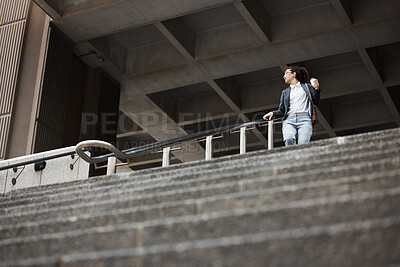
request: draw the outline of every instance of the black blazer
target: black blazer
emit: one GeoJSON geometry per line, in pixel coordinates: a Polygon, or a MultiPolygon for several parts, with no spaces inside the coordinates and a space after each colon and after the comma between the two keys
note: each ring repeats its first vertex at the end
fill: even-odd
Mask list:
{"type": "MultiPolygon", "coordinates": [[[[280,104],[278,110],[273,111],[274,114],[273,119],[283,117],[285,121],[288,115],[287,114],[289,110],[290,102],[290,85],[289,87],[282,91],[280,102],[280,104]]],[[[320,91],[322,90],[316,90],[309,84],[308,83],[308,87],[310,91],[314,105],[318,105],[319,104],[320,96],[320,91]]],[[[305,84],[301,84],[305,92],[309,99],[310,99],[310,95],[305,84]]],[[[313,105],[309,104],[310,110],[309,114],[312,114],[312,106],[313,105]]]]}

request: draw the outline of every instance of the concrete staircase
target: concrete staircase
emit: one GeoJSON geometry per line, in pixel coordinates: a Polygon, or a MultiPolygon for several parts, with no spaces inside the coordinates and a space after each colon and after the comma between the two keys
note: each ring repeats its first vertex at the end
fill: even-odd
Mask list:
{"type": "Polygon", "coordinates": [[[304,145],[258,152],[172,166],[90,179],[83,181],[15,191],[2,198],[0,204],[0,266],[38,265],[43,266],[268,266],[385,266],[400,264],[400,129],[385,131],[319,141],[304,145]]]}

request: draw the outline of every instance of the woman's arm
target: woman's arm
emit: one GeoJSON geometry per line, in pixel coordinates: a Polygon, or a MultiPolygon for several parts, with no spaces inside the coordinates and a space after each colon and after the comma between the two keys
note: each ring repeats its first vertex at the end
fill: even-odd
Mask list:
{"type": "Polygon", "coordinates": [[[265,120],[271,120],[272,118],[276,118],[283,117],[285,110],[284,99],[284,95],[282,91],[281,95],[280,104],[278,110],[272,111],[264,115],[263,118],[265,120]]]}
{"type": "Polygon", "coordinates": [[[273,111],[274,117],[275,118],[279,118],[284,116],[285,110],[284,95],[283,91],[281,95],[280,104],[278,110],[273,111]]]}
{"type": "Polygon", "coordinates": [[[318,79],[316,79],[312,82],[314,83],[309,85],[311,86],[307,86],[311,89],[310,90],[311,95],[314,105],[318,106],[320,99],[320,85],[318,79]]]}

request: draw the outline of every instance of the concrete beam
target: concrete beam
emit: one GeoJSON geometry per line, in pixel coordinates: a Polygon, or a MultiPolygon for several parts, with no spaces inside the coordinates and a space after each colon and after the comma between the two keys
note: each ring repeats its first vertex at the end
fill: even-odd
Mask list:
{"type": "Polygon", "coordinates": [[[215,79],[223,78],[227,77],[259,70],[271,68],[276,66],[276,59],[270,55],[270,51],[264,46],[236,52],[216,57],[198,61],[198,64],[208,71],[214,80],[215,79]]]}
{"type": "Polygon", "coordinates": [[[353,37],[351,32],[341,30],[339,31],[334,31],[306,37],[295,40],[289,40],[285,42],[274,43],[277,55],[282,63],[300,62],[306,60],[338,54],[354,51],[354,44],[352,40],[353,37]]]}
{"type": "MultiPolygon", "coordinates": [[[[310,59],[324,57],[354,51],[359,46],[354,43],[354,33],[350,30],[344,31],[336,31],[288,42],[276,43],[272,45],[273,49],[266,46],[262,47],[250,47],[244,50],[228,54],[196,61],[208,71],[213,79],[221,78],[272,67],[279,66],[283,69],[285,64],[292,62],[299,62],[310,59]]],[[[161,70],[161,76],[163,72],[168,72],[168,75],[172,75],[180,77],[184,79],[185,75],[179,75],[183,70],[184,66],[173,66],[178,72],[174,74],[169,70],[161,70]]],[[[146,87],[161,88],[162,84],[158,84],[157,80],[150,78],[145,83],[146,87]],[[152,83],[157,83],[156,85],[152,85],[152,83]]],[[[391,34],[393,40],[380,39],[384,42],[379,44],[391,43],[396,38],[400,40],[400,31],[398,38],[391,34]]],[[[365,25],[367,31],[373,25],[365,25]]],[[[165,81],[167,85],[173,81],[165,81]]],[[[372,44],[378,44],[378,39],[372,44]]],[[[149,69],[149,74],[154,73],[149,69]]],[[[388,27],[388,21],[384,24],[388,27]]],[[[368,33],[368,35],[376,35],[374,34],[368,33]]],[[[191,79],[193,79],[193,74],[191,74],[191,79]]]]}
{"type": "Polygon", "coordinates": [[[203,116],[209,116],[207,115],[213,116],[223,114],[231,113],[232,111],[230,108],[216,93],[212,91],[206,93],[195,95],[190,96],[182,98],[178,98],[177,103],[177,117],[173,119],[177,122],[179,122],[189,115],[190,116],[194,116],[197,114],[203,114],[203,116]]]}
{"type": "MultiPolygon", "coordinates": [[[[358,52],[370,75],[374,83],[379,90],[389,110],[398,126],[400,126],[400,115],[389,93],[383,84],[384,79],[383,68],[383,61],[376,48],[371,48],[367,49],[361,48],[370,45],[371,40],[366,41],[364,36],[369,36],[366,38],[378,38],[381,40],[385,38],[379,38],[383,31],[386,38],[392,38],[392,36],[400,36],[400,32],[397,27],[393,27],[393,31],[398,33],[390,33],[391,27],[386,27],[382,28],[382,24],[388,24],[385,20],[384,22],[373,24],[374,31],[370,31],[381,34],[376,34],[372,37],[368,37],[373,34],[364,34],[363,26],[352,29],[352,41],[359,47],[358,52]],[[382,29],[378,30],[380,26],[382,29]]],[[[371,5],[368,6],[363,3],[362,5],[354,9],[351,9],[351,3],[347,3],[350,1],[343,1],[339,4],[336,0],[331,0],[337,12],[345,24],[349,25],[349,21],[353,22],[353,11],[355,12],[355,16],[354,20],[359,22],[361,16],[358,14],[364,12],[366,8],[371,9],[371,5]],[[343,11],[350,13],[349,20],[343,17],[343,11]]],[[[392,9],[398,7],[399,2],[392,1],[392,8],[390,8],[390,5],[385,5],[385,8],[389,8],[388,12],[394,12],[390,10],[392,9]]],[[[400,25],[400,20],[397,18],[389,22],[390,26],[400,25]]],[[[375,13],[380,13],[373,10],[369,13],[374,16],[375,13]]],[[[372,5],[377,5],[375,1],[372,5]]],[[[387,18],[387,15],[382,17],[387,18]]],[[[379,9],[378,5],[376,8],[379,9]]]]}
{"type": "Polygon", "coordinates": [[[348,102],[342,102],[335,104],[331,104],[332,114],[332,125],[334,130],[337,131],[350,127],[351,128],[357,128],[363,125],[371,124],[380,124],[380,120],[385,122],[389,121],[394,122],[393,118],[384,100],[379,95],[376,97],[358,99],[348,102]]]}
{"type": "MultiPolygon", "coordinates": [[[[187,48],[178,40],[179,36],[175,36],[170,30],[171,27],[174,31],[178,31],[178,29],[172,27],[173,26],[167,27],[166,24],[165,24],[158,22],[154,24],[157,29],[161,32],[177,51],[183,58],[190,62],[194,60],[194,56],[191,54],[195,51],[190,49],[189,44],[187,44],[188,48],[187,48]]],[[[187,43],[190,41],[186,41],[187,43]]]]}
{"type": "Polygon", "coordinates": [[[240,110],[241,108],[241,91],[242,89],[239,83],[231,77],[230,77],[225,78],[216,80],[215,81],[224,92],[235,104],[240,110]]]}
{"type": "Polygon", "coordinates": [[[136,75],[146,73],[150,73],[159,70],[167,69],[172,67],[186,64],[186,60],[176,48],[167,40],[165,40],[160,42],[154,43],[147,46],[140,47],[129,50],[128,54],[128,58],[126,60],[126,75],[136,75]]]}
{"type": "MultiPolygon", "coordinates": [[[[373,63],[372,64],[376,72],[376,74],[378,74],[380,83],[381,82],[383,82],[383,60],[381,56],[380,56],[377,48],[375,47],[371,47],[373,48],[369,48],[365,49],[369,58],[369,60],[365,58],[364,61],[367,60],[371,62],[367,64],[373,63]]],[[[364,53],[364,51],[362,51],[363,56],[365,56],[364,53]]]]}
{"type": "Polygon", "coordinates": [[[33,0],[41,9],[53,19],[56,20],[61,18],[62,16],[62,12],[63,6],[62,2],[61,2],[57,0],[33,0]]]}
{"type": "Polygon", "coordinates": [[[247,50],[251,48],[261,47],[263,44],[251,29],[247,23],[243,22],[218,28],[213,30],[200,33],[197,37],[196,52],[197,50],[197,57],[199,60],[216,57],[230,53],[234,52],[247,50]]]}
{"type": "Polygon", "coordinates": [[[390,57],[386,57],[384,60],[384,65],[383,63],[384,68],[383,73],[384,73],[384,77],[383,82],[384,80],[384,85],[386,88],[398,85],[400,84],[400,75],[397,74],[400,73],[400,55],[395,55],[397,56],[390,57]]]}
{"type": "Polygon", "coordinates": [[[234,112],[239,113],[240,109],[228,96],[210,76],[208,72],[203,68],[197,64],[193,62],[193,58],[172,33],[167,27],[160,23],[157,23],[156,26],[161,32],[178,50],[181,54],[187,60],[189,64],[193,65],[199,72],[203,78],[215,91],[227,104],[234,112]]]}
{"type": "Polygon", "coordinates": [[[364,49],[359,49],[358,51],[364,63],[372,78],[389,110],[398,126],[400,126],[400,115],[389,93],[383,84],[382,77],[383,77],[382,70],[382,61],[376,51],[370,49],[372,56],[371,58],[370,54],[364,49]]]}
{"type": "Polygon", "coordinates": [[[352,16],[354,25],[359,25],[363,24],[372,23],[390,18],[399,17],[400,2],[397,0],[386,0],[383,2],[372,0],[354,1],[352,1],[352,16]]]}
{"type": "MultiPolygon", "coordinates": [[[[161,24],[165,26],[168,30],[168,32],[164,31],[164,30],[159,23],[155,24],[160,31],[165,35],[172,34],[175,40],[179,42],[179,45],[175,45],[175,47],[180,47],[181,45],[190,56],[189,58],[193,60],[196,56],[195,54],[196,42],[196,34],[194,31],[186,22],[182,17],[177,18],[164,21],[161,24]]],[[[169,38],[170,41],[173,38],[169,38]]]]}
{"type": "Polygon", "coordinates": [[[139,90],[145,94],[149,94],[163,91],[176,88],[187,86],[192,84],[196,84],[204,82],[204,78],[198,70],[193,64],[187,63],[189,64],[176,66],[166,69],[164,69],[148,73],[140,74],[133,76],[128,76],[129,84],[128,88],[135,88],[139,90]],[[170,77],[174,77],[173,79],[170,77]]]}
{"type": "MultiPolygon", "coordinates": [[[[128,50],[123,46],[112,36],[108,36],[106,37],[92,40],[88,43],[97,48],[92,50],[99,51],[102,56],[109,61],[118,68],[121,73],[126,73],[126,63],[128,56],[128,50]]],[[[94,60],[98,65],[98,58],[94,55],[86,55],[90,52],[88,50],[80,55],[85,55],[85,57],[90,57],[90,60],[94,60]]]]}
{"type": "Polygon", "coordinates": [[[143,130],[140,130],[136,131],[131,131],[118,134],[117,135],[117,139],[120,138],[131,137],[139,135],[142,135],[146,133],[147,132],[143,130]]]}
{"type": "Polygon", "coordinates": [[[329,0],[336,11],[340,19],[346,27],[347,26],[352,26],[353,21],[352,8],[352,0],[329,0]]]}
{"type": "MultiPolygon", "coordinates": [[[[162,141],[188,134],[170,118],[145,95],[137,95],[133,97],[124,95],[124,90],[121,94],[120,106],[120,110],[124,113],[134,122],[138,125],[157,141],[162,141]]],[[[183,145],[183,150],[172,152],[176,157],[183,162],[195,160],[199,160],[204,158],[204,150],[196,142],[188,142],[183,145]]]]}
{"type": "Polygon", "coordinates": [[[343,66],[339,66],[334,68],[322,70],[313,71],[313,73],[320,81],[323,85],[321,93],[321,99],[329,98],[361,92],[376,89],[376,84],[375,86],[367,69],[364,64],[360,61],[353,64],[343,66]]]}
{"type": "Polygon", "coordinates": [[[357,37],[362,45],[361,47],[369,47],[378,46],[391,43],[400,42],[400,16],[394,18],[375,22],[366,24],[356,25],[353,28],[357,37]]]}
{"type": "MultiPolygon", "coordinates": [[[[196,61],[209,72],[213,79],[231,76],[245,72],[254,71],[279,65],[283,69],[284,64],[288,62],[297,62],[308,59],[322,57],[355,50],[352,31],[342,31],[340,32],[333,32],[292,42],[275,44],[273,46],[276,52],[276,56],[272,55],[271,49],[267,47],[255,47],[225,55],[207,59],[196,61]]],[[[189,64],[185,64],[181,65],[182,61],[177,59],[181,57],[176,51],[176,47],[170,46],[170,55],[164,55],[166,51],[160,55],[163,60],[155,58],[155,60],[162,63],[162,68],[155,65],[144,65],[152,62],[150,57],[144,57],[147,53],[144,49],[136,54],[144,54],[139,58],[131,58],[129,62],[136,62],[131,66],[135,69],[136,73],[132,80],[136,87],[145,92],[150,93],[187,85],[203,81],[202,75],[197,72],[195,67],[189,64]],[[180,78],[174,79],[170,79],[171,76],[180,78]]],[[[148,49],[150,54],[153,49],[148,49]]]]}
{"type": "MultiPolygon", "coordinates": [[[[75,42],[79,42],[101,37],[114,33],[165,20],[174,18],[199,11],[237,2],[239,0],[204,0],[200,1],[194,0],[187,0],[183,2],[178,0],[133,1],[129,0],[122,0],[118,1],[112,0],[101,0],[97,1],[81,0],[73,0],[63,7],[63,17],[56,19],[55,24],[60,28],[75,42]]],[[[47,3],[52,0],[48,0],[43,3],[47,3]]]]}
{"type": "MultiPolygon", "coordinates": [[[[240,109],[224,90],[213,80],[208,72],[202,66],[198,65],[197,66],[199,70],[203,75],[206,81],[233,111],[236,113],[243,122],[247,122],[250,120],[242,113],[241,113],[240,109]]],[[[255,130],[254,133],[266,147],[268,146],[268,142],[266,138],[257,130],[255,130]]]]}
{"type": "Polygon", "coordinates": [[[329,2],[316,6],[311,9],[300,9],[293,12],[275,15],[272,20],[271,35],[271,39],[273,43],[292,41],[311,36],[315,36],[334,31],[342,30],[343,26],[335,11],[329,2]],[[301,27],[297,24],[301,20],[301,27]]]}
{"type": "Polygon", "coordinates": [[[271,39],[271,16],[262,3],[258,0],[245,0],[241,2],[235,3],[236,8],[248,24],[253,31],[257,36],[263,43],[270,43],[271,39]]]}
{"type": "Polygon", "coordinates": [[[147,95],[150,99],[153,102],[159,107],[171,118],[175,121],[179,120],[178,119],[178,107],[177,109],[178,102],[177,98],[173,96],[167,92],[162,92],[164,93],[159,93],[148,95],[147,95]]]}
{"type": "Polygon", "coordinates": [[[320,108],[321,107],[316,107],[318,121],[330,137],[335,137],[337,136],[331,125],[332,125],[332,121],[330,117],[326,117],[329,116],[325,113],[327,112],[323,113],[320,108]]]}

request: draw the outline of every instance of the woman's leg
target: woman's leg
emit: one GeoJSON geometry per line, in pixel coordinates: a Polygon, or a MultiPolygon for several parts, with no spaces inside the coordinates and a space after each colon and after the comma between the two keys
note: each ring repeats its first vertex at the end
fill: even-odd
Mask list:
{"type": "Polygon", "coordinates": [[[290,115],[283,121],[282,126],[283,138],[286,146],[296,145],[296,138],[297,130],[295,126],[295,121],[293,121],[293,119],[291,115],[290,115]]]}
{"type": "Polygon", "coordinates": [[[311,138],[313,129],[312,127],[312,123],[311,119],[308,114],[304,113],[305,114],[298,115],[297,121],[298,131],[298,144],[304,144],[309,142],[311,138]]]}

